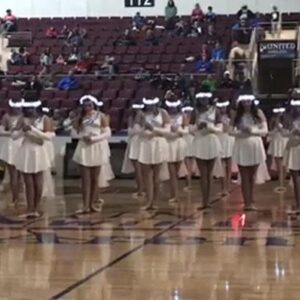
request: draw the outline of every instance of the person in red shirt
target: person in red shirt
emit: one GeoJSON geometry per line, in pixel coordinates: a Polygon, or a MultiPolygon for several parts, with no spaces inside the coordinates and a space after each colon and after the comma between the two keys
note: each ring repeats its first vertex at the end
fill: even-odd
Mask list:
{"type": "Polygon", "coordinates": [[[199,3],[197,3],[194,8],[192,12],[191,19],[192,22],[197,21],[202,21],[202,20],[204,16],[204,14],[201,8],[199,3]]]}
{"type": "Polygon", "coordinates": [[[7,9],[6,12],[6,14],[3,19],[3,27],[4,31],[9,32],[16,31],[17,29],[16,25],[17,19],[15,15],[13,15],[11,10],[9,9],[7,9]]]}
{"type": "Polygon", "coordinates": [[[51,27],[47,29],[46,33],[46,37],[51,38],[57,38],[58,34],[58,33],[55,27],[51,27]]]}

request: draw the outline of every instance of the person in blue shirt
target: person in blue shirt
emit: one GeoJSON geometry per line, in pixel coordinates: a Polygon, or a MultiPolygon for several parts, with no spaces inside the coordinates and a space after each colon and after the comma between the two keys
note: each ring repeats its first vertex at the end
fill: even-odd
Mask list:
{"type": "Polygon", "coordinates": [[[211,73],[212,71],[213,66],[211,62],[208,58],[206,54],[204,52],[201,56],[201,58],[195,62],[194,68],[196,73],[211,73]]]}
{"type": "Polygon", "coordinates": [[[222,48],[220,42],[218,41],[215,46],[213,50],[212,51],[211,57],[211,61],[221,61],[225,60],[226,56],[224,49],[222,48]]]}
{"type": "Polygon", "coordinates": [[[216,21],[216,15],[214,11],[213,12],[213,8],[214,7],[210,6],[209,5],[208,10],[205,16],[205,20],[208,22],[210,22],[215,23],[216,21]]]}
{"type": "Polygon", "coordinates": [[[136,29],[141,29],[145,26],[146,22],[145,18],[142,16],[141,16],[140,12],[137,12],[133,18],[133,27],[135,26],[138,28],[136,29]]]}
{"type": "Polygon", "coordinates": [[[61,79],[58,83],[57,88],[60,90],[68,91],[73,90],[79,89],[79,84],[74,76],[74,74],[72,70],[70,70],[68,76],[67,76],[61,79]]]}

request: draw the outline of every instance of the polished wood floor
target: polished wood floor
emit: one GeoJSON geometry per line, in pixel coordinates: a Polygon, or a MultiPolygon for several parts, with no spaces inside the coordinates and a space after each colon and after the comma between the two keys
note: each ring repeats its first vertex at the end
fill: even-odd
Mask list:
{"type": "Polygon", "coordinates": [[[42,218],[36,221],[19,219],[12,209],[6,206],[8,195],[1,194],[0,235],[0,299],[32,300],[57,299],[98,300],[254,300],[300,300],[300,217],[289,217],[285,211],[292,203],[292,194],[289,190],[284,196],[272,192],[277,183],[270,183],[257,187],[256,199],[260,212],[243,213],[239,186],[234,186],[231,195],[227,198],[220,199],[216,198],[211,212],[196,211],[199,198],[196,180],[192,193],[182,193],[182,203],[177,207],[169,207],[167,203],[167,190],[164,194],[159,210],[150,213],[139,211],[139,201],[132,199],[131,194],[133,190],[131,181],[116,181],[108,192],[102,195],[107,201],[102,213],[77,217],[72,214],[80,201],[77,181],[68,181],[64,187],[58,181],[58,195],[56,199],[49,200],[45,203],[48,213],[42,218]]]}

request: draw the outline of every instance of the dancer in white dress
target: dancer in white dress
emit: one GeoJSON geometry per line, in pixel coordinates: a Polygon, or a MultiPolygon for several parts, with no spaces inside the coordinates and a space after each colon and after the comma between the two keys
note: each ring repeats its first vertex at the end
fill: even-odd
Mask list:
{"type": "Polygon", "coordinates": [[[96,110],[99,101],[93,96],[87,95],[80,98],[80,104],[82,107],[81,115],[75,120],[74,127],[78,132],[79,139],[73,158],[74,161],[80,165],[81,171],[82,186],[83,208],[76,212],[79,213],[99,212],[102,207],[95,207],[95,202],[97,202],[99,182],[99,177],[101,169],[103,166],[109,163],[109,153],[107,145],[107,140],[111,135],[111,131],[107,119],[104,114],[96,110]]]}
{"type": "Polygon", "coordinates": [[[162,164],[168,162],[168,155],[169,151],[168,144],[166,140],[166,134],[170,132],[170,119],[168,113],[163,109],[157,107],[160,101],[157,97],[154,99],[143,99],[143,103],[145,106],[144,111],[139,115],[138,122],[142,128],[140,144],[140,148],[138,160],[142,167],[143,177],[143,181],[145,185],[146,201],[146,205],[142,208],[148,210],[154,208],[154,202],[158,201],[159,197],[160,181],[160,171],[162,164]]]}
{"type": "Polygon", "coordinates": [[[186,156],[184,160],[187,172],[187,184],[185,188],[185,192],[190,190],[192,185],[192,181],[193,167],[195,163],[195,159],[193,157],[193,139],[194,141],[193,128],[192,122],[194,115],[194,108],[189,104],[185,104],[182,108],[182,112],[188,125],[188,133],[183,136],[185,140],[186,144],[186,156]]]}
{"type": "Polygon", "coordinates": [[[219,139],[221,144],[222,152],[222,162],[224,170],[224,175],[221,180],[222,184],[222,195],[224,196],[228,195],[231,182],[232,172],[232,158],[234,141],[235,141],[234,137],[229,134],[230,130],[230,111],[229,109],[230,105],[230,101],[219,101],[216,103],[217,111],[217,122],[222,124],[223,130],[222,132],[218,134],[219,139]]]}
{"type": "Polygon", "coordinates": [[[267,135],[268,131],[267,121],[263,112],[259,109],[255,103],[255,96],[251,95],[242,95],[238,97],[237,106],[237,110],[235,118],[232,121],[232,127],[231,134],[235,137],[235,141],[233,151],[233,161],[238,165],[241,178],[242,195],[243,195],[245,205],[244,209],[247,211],[257,210],[254,204],[254,188],[256,177],[256,175],[259,165],[265,164],[266,156],[262,138],[267,135]]]}
{"type": "Polygon", "coordinates": [[[37,101],[27,102],[23,101],[22,108],[23,106],[23,116],[18,123],[12,136],[17,139],[22,138],[22,144],[19,149],[16,161],[16,167],[22,174],[24,178],[26,194],[26,198],[28,207],[28,213],[24,216],[34,218],[40,216],[40,205],[43,193],[44,181],[44,172],[50,169],[51,165],[51,161],[45,146],[44,147],[45,141],[50,141],[53,137],[51,122],[47,116],[39,117],[37,110],[41,105],[41,101],[37,101]]]}
{"type": "Polygon", "coordinates": [[[181,106],[182,104],[180,100],[175,101],[165,100],[165,106],[167,111],[170,117],[171,130],[166,136],[168,144],[169,149],[168,162],[168,166],[170,177],[170,182],[171,198],[168,203],[172,204],[178,202],[179,195],[178,180],[178,176],[179,170],[186,156],[187,152],[187,144],[184,136],[188,134],[188,122],[185,116],[181,111],[181,106]]]}
{"type": "Polygon", "coordinates": [[[137,186],[137,192],[132,195],[136,198],[144,196],[144,186],[141,166],[139,162],[138,162],[141,138],[140,135],[142,131],[142,128],[140,124],[138,124],[138,116],[140,112],[144,109],[144,104],[136,103],[131,106],[131,109],[128,122],[128,144],[126,149],[122,168],[122,172],[126,174],[134,172],[135,174],[135,178],[137,186]]]}
{"type": "Polygon", "coordinates": [[[285,117],[285,111],[286,111],[285,107],[278,107],[273,109],[273,116],[271,119],[269,127],[270,127],[269,135],[268,135],[270,142],[268,150],[268,155],[270,155],[274,161],[276,165],[276,169],[278,173],[279,184],[278,191],[285,189],[284,186],[285,171],[283,165],[283,159],[284,153],[288,140],[288,126],[287,121],[285,117]]]}
{"type": "Polygon", "coordinates": [[[12,138],[12,134],[22,114],[22,101],[15,102],[9,99],[9,109],[7,113],[3,117],[1,121],[0,132],[0,136],[2,136],[4,140],[0,148],[0,158],[5,164],[5,172],[8,172],[10,183],[10,189],[12,196],[12,203],[16,206],[19,200],[20,186],[21,185],[20,174],[15,167],[15,161],[18,150],[21,144],[21,140],[15,140],[12,138]]]}
{"type": "Polygon", "coordinates": [[[290,135],[289,140],[286,147],[286,151],[284,157],[284,164],[290,172],[292,178],[294,191],[295,201],[295,208],[290,213],[300,213],[300,100],[291,100],[290,104],[292,109],[291,115],[292,119],[292,124],[290,128],[290,135]]]}
{"type": "Polygon", "coordinates": [[[210,200],[211,189],[213,177],[212,175],[216,160],[221,158],[221,144],[217,135],[223,131],[222,124],[216,124],[216,109],[212,103],[212,93],[199,93],[195,96],[197,101],[196,108],[196,117],[194,130],[195,134],[193,145],[193,149],[194,157],[196,158],[198,167],[200,172],[200,184],[202,195],[202,205],[199,209],[206,209],[211,207],[210,200]]]}

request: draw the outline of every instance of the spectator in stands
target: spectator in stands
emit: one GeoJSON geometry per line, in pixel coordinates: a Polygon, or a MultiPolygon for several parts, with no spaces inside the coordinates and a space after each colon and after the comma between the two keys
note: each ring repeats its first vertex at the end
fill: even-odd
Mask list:
{"type": "Polygon", "coordinates": [[[57,87],[59,90],[63,90],[67,91],[79,89],[80,86],[78,82],[74,76],[74,72],[71,70],[70,70],[67,76],[61,79],[58,84],[57,87]]]}
{"type": "Polygon", "coordinates": [[[74,30],[73,31],[73,32],[78,33],[82,40],[86,37],[87,33],[87,30],[84,28],[79,25],[81,24],[77,24],[74,30]]]}
{"type": "Polygon", "coordinates": [[[109,75],[109,79],[111,79],[114,74],[117,73],[117,67],[115,63],[115,58],[112,56],[106,55],[104,61],[100,67],[100,74],[107,74],[109,75]]]}
{"type": "Polygon", "coordinates": [[[245,6],[242,6],[240,10],[237,13],[237,18],[241,20],[241,19],[245,19],[247,20],[251,19],[255,17],[254,13],[249,9],[247,5],[243,5],[245,6]]]}
{"type": "Polygon", "coordinates": [[[56,59],[56,64],[61,65],[66,65],[67,63],[62,53],[58,55],[56,59]]]}
{"type": "Polygon", "coordinates": [[[43,65],[52,65],[53,61],[53,57],[50,51],[50,48],[48,48],[41,54],[40,59],[40,64],[43,65]]]}
{"type": "Polygon", "coordinates": [[[27,81],[24,88],[25,92],[28,91],[36,92],[35,93],[37,98],[39,97],[40,93],[43,88],[42,84],[39,79],[37,75],[33,75],[29,81],[27,81]]]}
{"type": "Polygon", "coordinates": [[[165,6],[165,11],[166,29],[168,30],[172,30],[175,28],[177,12],[177,8],[174,1],[173,0],[169,0],[166,7],[165,6]]]}
{"type": "Polygon", "coordinates": [[[146,44],[151,44],[149,45],[155,46],[159,44],[158,38],[155,35],[154,31],[150,29],[149,28],[146,32],[146,35],[144,40],[146,44]]]}
{"type": "Polygon", "coordinates": [[[209,5],[208,10],[205,16],[205,20],[208,22],[215,23],[216,21],[216,15],[214,11],[213,12],[213,8],[214,7],[210,6],[209,5]]]}
{"type": "Polygon", "coordinates": [[[74,64],[78,62],[78,61],[81,57],[79,51],[80,50],[76,47],[73,47],[73,48],[67,60],[68,63],[70,64],[74,64]]]}
{"type": "Polygon", "coordinates": [[[116,39],[113,43],[114,46],[122,45],[129,46],[133,46],[137,43],[134,37],[129,29],[125,29],[124,33],[116,39]]]}
{"type": "Polygon", "coordinates": [[[142,66],[137,72],[134,77],[134,79],[138,81],[142,81],[148,79],[149,79],[150,75],[149,71],[145,70],[142,66]]]}
{"type": "Polygon", "coordinates": [[[244,17],[243,19],[240,19],[238,23],[237,23],[232,27],[233,31],[233,39],[237,41],[241,44],[246,45],[250,43],[252,29],[248,26],[247,21],[244,17]]]}
{"type": "Polygon", "coordinates": [[[223,75],[223,78],[220,84],[220,87],[223,88],[229,88],[227,89],[233,88],[235,87],[235,83],[234,82],[231,78],[230,75],[230,71],[228,70],[226,70],[223,75]]]}
{"type": "Polygon", "coordinates": [[[203,20],[204,14],[201,8],[199,3],[197,3],[192,11],[191,18],[191,22],[193,23],[195,21],[199,21],[199,22],[203,20]]]}
{"type": "Polygon", "coordinates": [[[3,30],[6,32],[12,32],[17,30],[17,19],[15,15],[13,15],[11,9],[7,9],[6,12],[6,14],[3,19],[3,30]]]}
{"type": "Polygon", "coordinates": [[[88,53],[86,53],[86,55],[80,59],[77,63],[74,68],[75,72],[78,73],[85,74],[90,72],[94,66],[95,65],[95,61],[94,57],[93,57],[88,53]]]}
{"type": "Polygon", "coordinates": [[[271,14],[271,32],[273,36],[277,36],[278,39],[280,35],[280,17],[281,19],[280,13],[277,7],[278,6],[273,6],[271,14]]]}
{"type": "Polygon", "coordinates": [[[76,27],[75,29],[70,32],[67,38],[66,45],[70,47],[77,47],[82,46],[83,42],[82,33],[80,32],[80,28],[76,27]]]}
{"type": "Polygon", "coordinates": [[[29,64],[30,55],[26,48],[22,47],[19,48],[19,53],[22,59],[22,64],[26,65],[29,64]]]}
{"type": "Polygon", "coordinates": [[[39,80],[41,83],[42,84],[43,88],[48,89],[53,89],[55,86],[54,75],[55,74],[51,73],[50,66],[46,65],[44,65],[38,76],[39,80]]]}
{"type": "Polygon", "coordinates": [[[220,42],[218,42],[220,41],[216,42],[214,49],[212,51],[211,55],[211,59],[213,62],[217,62],[225,60],[226,56],[225,51],[221,46],[220,42]]]}
{"type": "Polygon", "coordinates": [[[64,25],[59,34],[57,37],[60,39],[67,39],[70,33],[70,31],[67,26],[68,25],[64,25]]]}
{"type": "Polygon", "coordinates": [[[199,21],[194,21],[191,27],[190,26],[190,30],[188,34],[187,33],[187,37],[191,37],[196,38],[202,35],[202,28],[199,21]]]}
{"type": "Polygon", "coordinates": [[[252,94],[253,92],[252,88],[252,84],[250,78],[247,76],[246,75],[244,71],[241,71],[237,76],[237,80],[239,88],[240,94],[252,94]]]}
{"type": "Polygon", "coordinates": [[[215,45],[219,39],[219,38],[216,32],[215,33],[215,28],[213,23],[210,23],[207,28],[207,33],[205,37],[205,40],[208,45],[215,45]]]}
{"type": "Polygon", "coordinates": [[[11,53],[9,61],[11,65],[23,65],[24,63],[23,59],[21,54],[14,49],[11,49],[11,53]]]}
{"type": "Polygon", "coordinates": [[[199,59],[195,62],[194,69],[196,73],[208,73],[212,72],[212,68],[213,68],[212,64],[206,54],[202,54],[200,59],[199,59]]]}
{"type": "Polygon", "coordinates": [[[141,16],[140,12],[137,12],[133,18],[133,29],[135,26],[138,30],[142,30],[146,24],[146,19],[142,16],[141,16]]]}
{"type": "Polygon", "coordinates": [[[174,34],[176,36],[185,36],[187,34],[186,25],[183,19],[179,19],[176,23],[175,25],[174,34]]]}
{"type": "Polygon", "coordinates": [[[55,27],[51,26],[51,27],[47,29],[46,33],[46,37],[51,38],[56,38],[58,37],[58,33],[55,27]]]}
{"type": "Polygon", "coordinates": [[[210,92],[212,93],[216,91],[217,89],[217,80],[210,74],[208,75],[207,75],[206,79],[202,81],[201,86],[201,90],[205,92],[210,92]]]}

